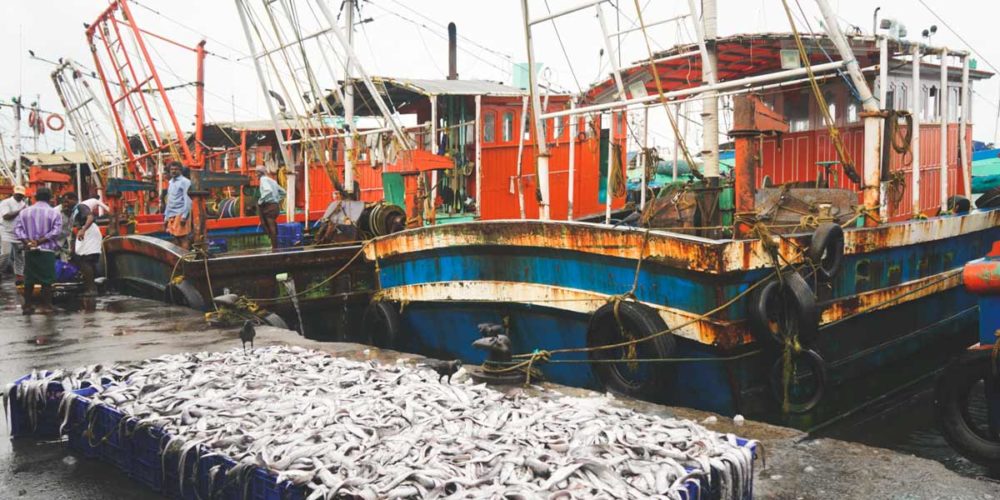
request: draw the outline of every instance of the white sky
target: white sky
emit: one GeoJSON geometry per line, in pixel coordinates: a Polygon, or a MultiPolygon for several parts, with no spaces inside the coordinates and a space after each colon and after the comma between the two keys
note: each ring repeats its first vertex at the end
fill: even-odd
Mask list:
{"type": "MultiPolygon", "coordinates": [[[[359,56],[372,74],[443,79],[448,68],[444,24],[457,22],[459,35],[459,77],[510,81],[510,63],[526,59],[519,0],[362,0],[362,18],[374,18],[356,31],[359,56]]],[[[39,94],[42,109],[62,112],[49,76],[54,66],[28,58],[28,49],[49,60],[68,56],[92,68],[93,62],[85,39],[83,23],[92,21],[107,4],[106,0],[4,0],[0,17],[0,99],[6,102],[20,93],[28,104],[39,94]]],[[[133,11],[141,27],[191,45],[206,36],[208,50],[236,61],[248,52],[233,0],[132,0],[133,11]]],[[[206,111],[208,122],[268,117],[250,60],[232,62],[210,56],[206,61],[206,111]]],[[[995,22],[1000,16],[1000,3],[993,0],[923,0],[980,52],[979,69],[990,69],[984,59],[1000,67],[1000,44],[995,43],[995,22]]],[[[965,45],[917,0],[830,0],[844,23],[853,23],[870,33],[874,4],[882,4],[881,16],[897,18],[908,27],[911,39],[919,38],[921,29],[936,23],[939,29],[932,44],[965,49],[965,45]]],[[[585,87],[607,71],[598,66],[598,53],[602,44],[594,11],[590,9],[560,20],[559,30],[581,85],[585,87]]],[[[719,0],[719,35],[767,31],[789,31],[780,0],[719,0]]],[[[575,91],[577,87],[550,24],[535,30],[538,59],[550,67],[553,84],[575,91]]],[[[1000,77],[979,83],[973,103],[976,140],[994,141],[1000,77]]],[[[165,86],[194,80],[194,57],[161,44],[155,44],[165,86]]],[[[686,0],[642,0],[646,23],[686,12],[686,0]]],[[[679,33],[676,23],[650,28],[655,37],[654,51],[693,39],[690,29],[679,33]]],[[[194,95],[189,87],[170,93],[183,126],[192,123],[194,95]]],[[[39,150],[73,148],[72,140],[63,133],[48,133],[40,141],[39,150]]],[[[623,59],[630,62],[644,56],[645,47],[636,33],[623,42],[623,59]]],[[[12,137],[12,109],[0,107],[0,130],[9,150],[12,137]]],[[[631,27],[635,9],[633,0],[619,0],[624,17],[620,19],[622,28],[631,27]]],[[[818,9],[812,0],[799,0],[812,26],[818,30],[818,9]]],[[[553,10],[576,4],[581,0],[547,0],[553,10]]],[[[544,13],[546,0],[529,0],[535,14],[544,13]]],[[[618,20],[610,7],[606,11],[612,30],[618,20]]],[[[341,0],[329,0],[335,10],[341,0]]],[[[32,149],[31,140],[26,140],[23,147],[32,149]]]]}

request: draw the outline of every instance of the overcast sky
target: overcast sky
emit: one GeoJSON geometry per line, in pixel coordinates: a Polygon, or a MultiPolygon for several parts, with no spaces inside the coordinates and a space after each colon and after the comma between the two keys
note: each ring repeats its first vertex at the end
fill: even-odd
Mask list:
{"type": "MultiPolygon", "coordinates": [[[[361,19],[373,19],[356,30],[359,56],[372,74],[443,79],[447,70],[445,23],[456,21],[460,36],[459,77],[511,81],[510,64],[525,60],[520,0],[364,0],[361,4],[361,19]]],[[[244,58],[248,51],[233,0],[132,0],[133,13],[143,28],[194,46],[200,38],[207,38],[207,49],[221,56],[206,59],[206,112],[209,122],[268,117],[251,63],[244,58]]],[[[4,6],[0,21],[0,97],[5,103],[20,93],[28,104],[39,94],[42,109],[62,111],[49,76],[54,66],[28,57],[29,49],[45,59],[70,57],[90,67],[94,64],[86,43],[83,23],[92,21],[107,4],[105,0],[3,0],[4,6]]],[[[536,33],[538,58],[551,69],[546,73],[553,84],[571,90],[586,86],[608,71],[599,65],[598,53],[602,44],[593,9],[561,19],[558,32],[574,66],[571,72],[550,25],[540,26],[536,33]]],[[[995,23],[1000,16],[1000,5],[994,0],[923,0],[980,53],[979,69],[989,69],[987,61],[1000,66],[1000,44],[996,43],[995,23]]],[[[939,29],[932,43],[957,48],[968,47],[917,0],[830,0],[844,23],[859,25],[865,32],[871,32],[873,7],[881,3],[881,16],[897,18],[908,27],[910,39],[919,38],[921,29],[936,23],[939,29]]],[[[789,30],[780,0],[719,0],[719,34],[789,30]]],[[[979,83],[973,106],[976,139],[994,141],[1000,78],[979,83]]],[[[194,56],[160,43],[153,50],[166,85],[188,82],[194,79],[194,56]]],[[[686,12],[686,0],[642,0],[647,23],[686,12]]],[[[692,40],[692,31],[672,24],[651,28],[657,49],[692,40]]],[[[192,123],[193,96],[190,87],[170,92],[183,125],[192,123]]],[[[634,1],[620,0],[622,18],[607,8],[609,24],[630,27],[635,16],[634,1]]],[[[631,35],[623,44],[623,60],[636,60],[645,54],[639,35],[631,35]]],[[[74,146],[62,133],[46,133],[38,147],[43,150],[74,146]]],[[[0,107],[0,129],[9,148],[12,135],[12,110],[0,107]]],[[[818,10],[812,0],[800,0],[810,24],[817,29],[818,10]]],[[[579,3],[581,0],[546,0],[552,10],[579,3]]],[[[545,0],[529,0],[535,13],[544,13],[545,0]]],[[[335,10],[341,0],[329,0],[335,10]]],[[[30,139],[22,144],[31,150],[30,139]]]]}

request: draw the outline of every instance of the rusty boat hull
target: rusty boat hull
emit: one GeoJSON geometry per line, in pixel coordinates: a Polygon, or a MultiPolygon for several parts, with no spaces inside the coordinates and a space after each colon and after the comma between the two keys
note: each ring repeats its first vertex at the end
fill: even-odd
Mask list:
{"type": "MultiPolygon", "coordinates": [[[[288,326],[298,329],[300,315],[306,324],[304,329],[322,335],[344,336],[352,328],[375,288],[374,267],[360,255],[362,247],[360,243],[274,250],[240,250],[211,255],[206,259],[189,256],[185,258],[186,251],[168,241],[151,235],[128,235],[105,239],[104,249],[107,261],[106,271],[110,284],[121,293],[183,305],[206,311],[214,309],[212,298],[223,294],[225,290],[251,300],[261,307],[278,314],[288,326]],[[296,310],[279,278],[282,273],[294,281],[300,312],[296,310]]],[[[213,240],[246,241],[248,234],[243,233],[209,234],[213,240]]]]}
{"type": "MultiPolygon", "coordinates": [[[[412,230],[380,238],[366,248],[367,258],[377,262],[380,287],[375,299],[400,304],[401,330],[396,348],[476,363],[484,361],[485,353],[470,346],[479,336],[477,323],[500,323],[508,326],[514,353],[587,347],[588,325],[595,310],[631,290],[640,258],[634,298],[658,313],[676,340],[675,357],[703,360],[673,364],[658,373],[651,399],[733,415],[743,414],[811,429],[927,376],[976,339],[976,302],[962,287],[959,271],[966,262],[984,255],[989,243],[1000,237],[1000,211],[977,211],[967,214],[846,229],[843,268],[829,283],[812,283],[819,308],[819,334],[807,347],[822,356],[827,375],[822,399],[814,408],[791,414],[782,411],[773,376],[782,353],[754,339],[748,324],[749,293],[712,316],[702,317],[774,273],[772,263],[759,240],[714,240],[666,231],[634,229],[573,222],[511,221],[478,222],[412,230]]],[[[575,386],[602,387],[603,382],[585,352],[559,354],[537,365],[549,380],[575,386]]],[[[778,251],[789,260],[801,260],[801,248],[809,246],[810,233],[783,237],[778,251]]]]}

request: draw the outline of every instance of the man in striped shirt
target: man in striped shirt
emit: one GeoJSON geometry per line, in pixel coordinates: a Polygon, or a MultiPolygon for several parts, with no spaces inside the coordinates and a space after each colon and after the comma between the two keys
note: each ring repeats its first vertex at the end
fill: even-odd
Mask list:
{"type": "Polygon", "coordinates": [[[60,250],[58,239],[62,230],[62,217],[58,209],[53,209],[50,204],[52,193],[48,188],[41,187],[36,191],[34,204],[21,212],[15,223],[14,233],[24,246],[25,254],[24,301],[22,310],[25,315],[34,313],[34,284],[41,284],[41,294],[42,308],[50,312],[52,305],[52,285],[56,279],[55,263],[56,253],[60,250]]]}

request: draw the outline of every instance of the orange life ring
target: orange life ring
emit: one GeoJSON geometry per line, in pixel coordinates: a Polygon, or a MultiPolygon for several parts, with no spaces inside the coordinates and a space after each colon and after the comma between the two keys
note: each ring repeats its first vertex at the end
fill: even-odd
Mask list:
{"type": "Polygon", "coordinates": [[[46,124],[50,130],[55,131],[59,131],[63,129],[65,124],[63,119],[60,115],[52,113],[54,114],[50,114],[46,120],[46,124]],[[53,119],[57,120],[58,126],[53,125],[53,119]]]}
{"type": "Polygon", "coordinates": [[[36,124],[38,121],[38,116],[36,112],[34,111],[30,111],[28,117],[28,123],[29,127],[34,128],[35,128],[36,124]]]}

